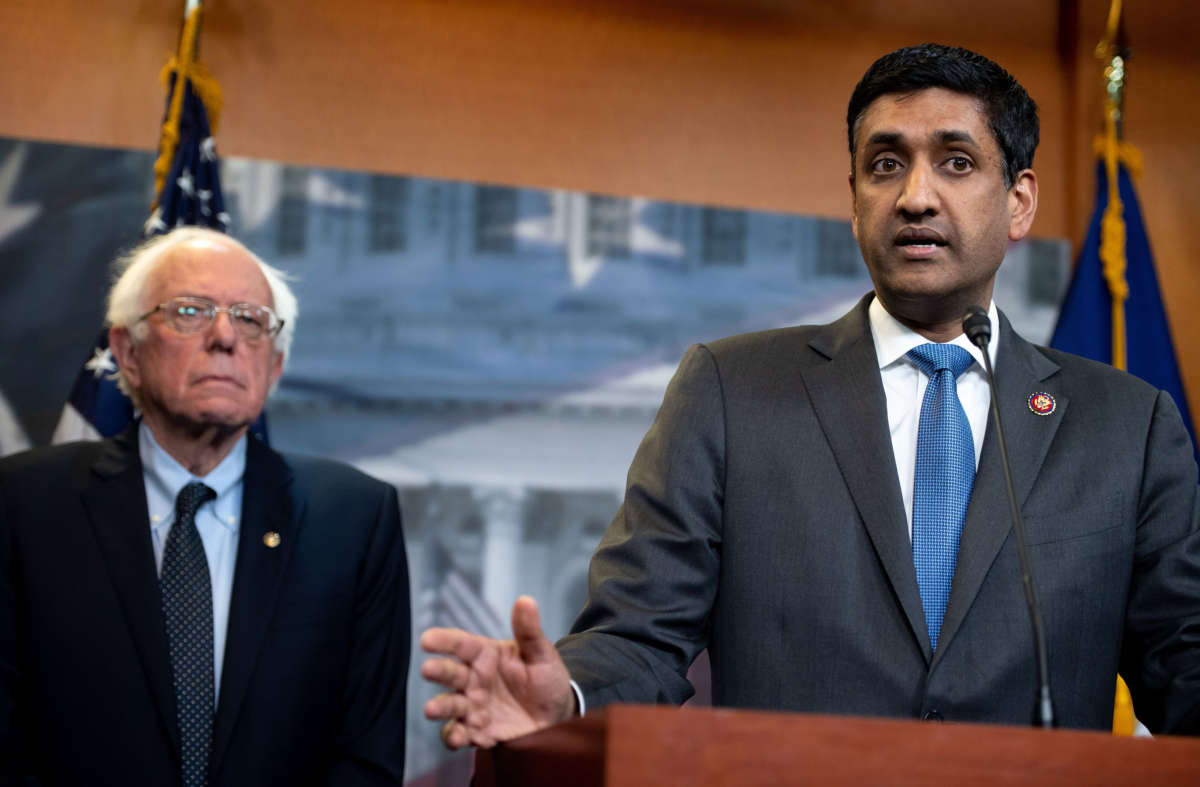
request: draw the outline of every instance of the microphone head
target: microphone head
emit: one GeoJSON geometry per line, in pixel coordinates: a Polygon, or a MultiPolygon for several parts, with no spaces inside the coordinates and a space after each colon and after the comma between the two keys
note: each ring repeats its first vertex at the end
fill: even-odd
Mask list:
{"type": "Polygon", "coordinates": [[[974,305],[969,307],[963,318],[963,331],[971,342],[981,348],[985,348],[991,339],[991,326],[987,311],[978,306],[974,305]]]}

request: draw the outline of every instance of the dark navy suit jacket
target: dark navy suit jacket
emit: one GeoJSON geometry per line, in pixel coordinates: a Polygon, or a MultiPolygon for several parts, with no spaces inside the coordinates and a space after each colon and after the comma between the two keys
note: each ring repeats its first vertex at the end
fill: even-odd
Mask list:
{"type": "MultiPolygon", "coordinates": [[[[405,695],[411,633],[407,567],[396,490],[347,466],[326,460],[280,455],[251,437],[247,453],[242,518],[210,767],[209,785],[400,784],[405,748],[405,695]],[[273,549],[263,541],[267,531],[281,536],[273,549]]],[[[51,785],[171,785],[180,783],[179,741],[169,660],[135,427],[114,439],[37,450],[0,461],[0,774],[10,782],[51,785]]]]}

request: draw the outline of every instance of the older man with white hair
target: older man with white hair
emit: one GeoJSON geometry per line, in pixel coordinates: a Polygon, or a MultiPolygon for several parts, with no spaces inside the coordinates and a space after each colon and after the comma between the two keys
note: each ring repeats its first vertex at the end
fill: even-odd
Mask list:
{"type": "Polygon", "coordinates": [[[119,383],[142,413],[138,422],[112,440],[39,449],[0,461],[0,781],[39,784],[204,785],[399,784],[403,775],[405,686],[410,643],[407,565],[395,490],[341,464],[275,452],[247,435],[283,369],[299,309],[283,275],[225,234],[189,227],[147,242],[123,259],[108,301],[109,341],[120,369],[119,383]]]}

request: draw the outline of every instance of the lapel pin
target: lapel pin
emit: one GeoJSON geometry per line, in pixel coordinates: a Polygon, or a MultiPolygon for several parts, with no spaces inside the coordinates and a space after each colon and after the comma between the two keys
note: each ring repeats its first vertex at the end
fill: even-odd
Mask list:
{"type": "Polygon", "coordinates": [[[1056,408],[1056,400],[1048,393],[1042,392],[1032,393],[1028,400],[1028,406],[1031,412],[1040,416],[1046,416],[1052,414],[1056,408]]]}
{"type": "Polygon", "coordinates": [[[267,547],[272,549],[278,547],[281,542],[281,537],[279,533],[274,531],[269,531],[263,534],[263,542],[267,547]]]}

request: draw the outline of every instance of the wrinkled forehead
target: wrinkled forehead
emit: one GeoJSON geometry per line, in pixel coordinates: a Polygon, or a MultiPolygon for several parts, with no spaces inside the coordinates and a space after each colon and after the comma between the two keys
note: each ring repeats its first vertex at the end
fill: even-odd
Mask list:
{"type": "Polygon", "coordinates": [[[165,250],[148,277],[147,286],[148,300],[152,303],[159,303],[174,297],[191,296],[208,298],[221,305],[244,302],[274,307],[272,293],[266,278],[254,259],[237,245],[224,243],[218,240],[193,239],[165,250]]]}

